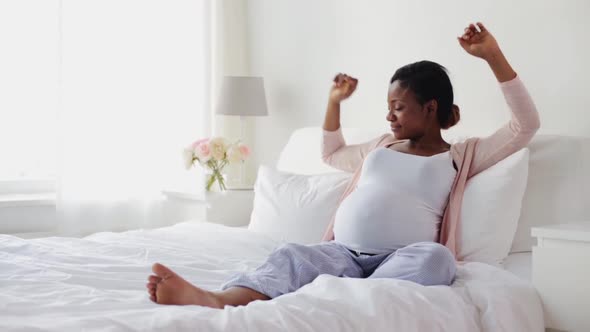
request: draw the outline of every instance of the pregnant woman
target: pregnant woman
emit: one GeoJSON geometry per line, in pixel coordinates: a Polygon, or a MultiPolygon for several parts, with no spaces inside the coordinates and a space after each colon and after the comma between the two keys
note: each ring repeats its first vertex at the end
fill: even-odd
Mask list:
{"type": "Polygon", "coordinates": [[[331,89],[324,125],[322,152],[324,161],[335,168],[355,173],[321,244],[311,245],[285,244],[274,251],[265,263],[252,272],[241,274],[227,281],[219,292],[206,291],[191,284],[163,265],[155,263],[147,286],[151,300],[160,304],[200,305],[219,308],[229,305],[244,305],[255,300],[267,300],[295,291],[321,274],[357,278],[393,278],[412,281],[424,285],[451,285],[456,274],[455,241],[465,183],[470,178],[527,145],[540,126],[538,114],[526,89],[502,53],[494,37],[480,22],[467,28],[457,42],[468,53],[486,61],[497,79],[512,114],[510,122],[488,137],[471,139],[451,145],[443,140],[440,130],[449,128],[459,121],[459,109],[453,102],[453,89],[445,69],[436,63],[425,61],[410,64],[398,69],[390,80],[387,98],[388,110],[386,118],[392,131],[364,144],[346,145],[340,129],[340,103],[351,96],[357,86],[358,80],[345,74],[337,74],[331,89]]]}

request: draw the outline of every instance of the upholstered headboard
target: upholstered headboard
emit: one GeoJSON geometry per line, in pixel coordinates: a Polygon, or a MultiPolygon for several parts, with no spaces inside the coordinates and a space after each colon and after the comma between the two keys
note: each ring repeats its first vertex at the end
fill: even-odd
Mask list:
{"type": "MultiPolygon", "coordinates": [[[[512,252],[530,251],[534,241],[530,234],[530,227],[536,226],[577,221],[590,221],[590,138],[549,135],[537,135],[529,145],[530,152],[529,173],[526,192],[523,201],[519,225],[512,246],[512,252]]],[[[305,174],[318,174],[338,171],[324,164],[320,156],[321,127],[306,127],[294,131],[280,155],[277,165],[278,169],[287,172],[305,174]]],[[[347,144],[366,142],[386,132],[378,129],[343,128],[343,133],[347,144]]]]}
{"type": "Polygon", "coordinates": [[[590,138],[549,135],[537,135],[529,144],[530,153],[529,162],[529,172],[526,191],[524,197],[519,224],[512,248],[512,252],[530,251],[534,241],[530,234],[530,227],[535,226],[581,221],[590,221],[590,138]]]}

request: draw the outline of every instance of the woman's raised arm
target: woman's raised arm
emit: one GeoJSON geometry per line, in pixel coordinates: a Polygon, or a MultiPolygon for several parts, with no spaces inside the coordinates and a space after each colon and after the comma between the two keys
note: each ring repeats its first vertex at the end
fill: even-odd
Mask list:
{"type": "Polygon", "coordinates": [[[352,95],[355,90],[358,83],[357,79],[344,74],[338,74],[335,78],[330,93],[323,129],[321,146],[322,152],[322,160],[327,164],[338,169],[349,172],[354,172],[357,168],[361,166],[366,155],[375,147],[382,137],[378,137],[368,142],[360,144],[347,145],[343,136],[340,123],[340,103],[352,95]]]}
{"type": "Polygon", "coordinates": [[[533,101],[524,85],[505,57],[491,33],[486,29],[482,23],[477,23],[477,28],[472,24],[466,28],[463,35],[457,39],[467,53],[485,60],[489,65],[500,84],[504,96],[511,112],[511,118],[508,123],[489,136],[479,140],[471,167],[469,177],[479,173],[527,145],[540,127],[540,119],[533,101]]]}

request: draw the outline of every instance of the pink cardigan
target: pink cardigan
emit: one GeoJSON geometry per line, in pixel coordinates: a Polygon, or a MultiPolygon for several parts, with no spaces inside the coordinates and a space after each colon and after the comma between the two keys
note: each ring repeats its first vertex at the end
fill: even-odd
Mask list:
{"type": "MultiPolygon", "coordinates": [[[[459,234],[461,205],[466,183],[468,179],[491,166],[527,145],[540,126],[539,116],[533,101],[519,77],[499,84],[511,112],[511,118],[509,122],[490,136],[483,138],[474,137],[462,142],[451,145],[450,151],[453,159],[458,168],[457,175],[452,186],[447,207],[444,213],[439,233],[439,242],[449,248],[456,258],[459,251],[457,239],[459,234]]],[[[359,177],[364,159],[369,152],[378,147],[387,147],[401,141],[395,139],[393,133],[388,133],[362,144],[346,145],[340,128],[335,131],[328,131],[324,130],[322,144],[322,158],[324,162],[333,167],[344,171],[355,172],[340,200],[340,202],[354,190],[359,177]]],[[[334,240],[334,217],[330,223],[323,237],[324,241],[334,240]]]]}

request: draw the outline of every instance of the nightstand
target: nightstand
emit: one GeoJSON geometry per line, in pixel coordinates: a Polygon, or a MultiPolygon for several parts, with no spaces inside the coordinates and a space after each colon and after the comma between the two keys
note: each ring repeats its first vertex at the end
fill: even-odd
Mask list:
{"type": "Polygon", "coordinates": [[[531,235],[537,238],[537,246],[533,247],[532,281],[539,294],[543,303],[546,328],[555,329],[562,331],[590,331],[590,221],[531,228],[531,235]]]}
{"type": "Polygon", "coordinates": [[[161,192],[166,196],[169,214],[179,222],[188,220],[207,221],[222,224],[229,226],[248,226],[253,206],[254,193],[253,189],[231,189],[220,192],[214,192],[196,193],[168,190],[161,192]]]}

